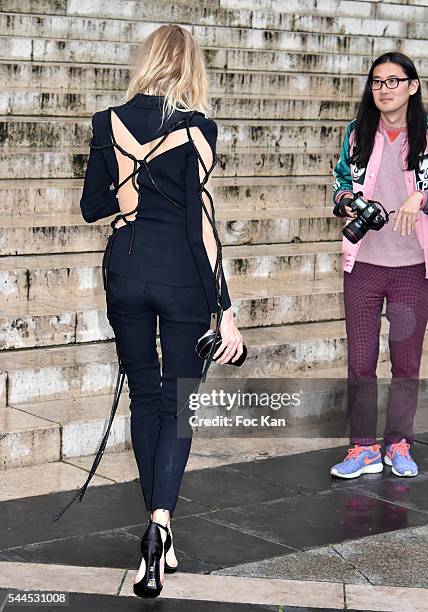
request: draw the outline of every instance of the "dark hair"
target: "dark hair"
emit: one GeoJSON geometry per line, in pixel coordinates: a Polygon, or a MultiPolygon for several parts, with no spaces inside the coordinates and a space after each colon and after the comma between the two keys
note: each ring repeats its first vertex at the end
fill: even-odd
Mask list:
{"type": "MultiPolygon", "coordinates": [[[[415,66],[411,59],[399,52],[388,52],[377,58],[373,63],[370,69],[361,101],[358,108],[355,131],[355,145],[351,158],[351,162],[362,167],[367,166],[373,147],[380,116],[380,111],[375,105],[370,84],[372,80],[374,69],[379,65],[390,61],[401,66],[407,77],[419,80],[415,66]]],[[[418,170],[420,161],[419,157],[424,151],[426,147],[427,118],[422,99],[420,84],[417,92],[409,97],[407,112],[408,151],[406,170],[418,170]]]]}

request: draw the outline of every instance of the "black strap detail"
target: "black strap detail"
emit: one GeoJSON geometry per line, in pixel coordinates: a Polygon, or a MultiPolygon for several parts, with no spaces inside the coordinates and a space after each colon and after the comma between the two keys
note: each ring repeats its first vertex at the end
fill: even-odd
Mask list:
{"type": "Polygon", "coordinates": [[[86,481],[82,487],[78,490],[62,509],[53,519],[53,521],[57,521],[62,515],[72,504],[77,499],[81,502],[83,498],[90,481],[95,473],[106,447],[114,417],[116,413],[125,376],[125,371],[121,362],[118,351],[117,350],[118,360],[118,373],[111,412],[106,431],[103,437],[86,481]]]}

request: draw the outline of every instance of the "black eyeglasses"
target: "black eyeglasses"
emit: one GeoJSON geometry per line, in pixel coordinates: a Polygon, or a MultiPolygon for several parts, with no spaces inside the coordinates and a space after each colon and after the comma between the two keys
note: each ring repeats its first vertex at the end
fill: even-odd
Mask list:
{"type": "Polygon", "coordinates": [[[409,81],[412,79],[408,78],[389,78],[385,80],[377,79],[373,79],[370,84],[371,89],[374,90],[379,90],[382,88],[382,84],[385,83],[386,87],[390,89],[394,89],[398,87],[400,82],[405,81],[409,81]]]}

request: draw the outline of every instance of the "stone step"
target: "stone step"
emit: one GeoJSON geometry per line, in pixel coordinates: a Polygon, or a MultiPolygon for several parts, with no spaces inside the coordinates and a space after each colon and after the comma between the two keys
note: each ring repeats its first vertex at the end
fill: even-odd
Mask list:
{"type": "Polygon", "coordinates": [[[99,0],[70,0],[67,4],[67,14],[85,16],[117,18],[131,18],[137,13],[141,19],[148,19],[186,23],[201,23],[209,25],[216,23],[221,23],[228,26],[239,25],[256,28],[275,28],[282,23],[283,17],[287,15],[300,14],[368,18],[373,17],[405,21],[424,20],[425,11],[423,6],[414,7],[406,4],[387,3],[379,5],[377,0],[372,2],[345,0],[293,0],[285,2],[279,0],[275,0],[275,10],[268,4],[255,0],[251,9],[245,9],[246,4],[241,5],[239,0],[221,0],[219,9],[211,6],[208,11],[195,5],[185,6],[168,2],[149,2],[145,0],[129,3],[125,10],[122,6],[106,4],[99,0]]]}
{"type": "Polygon", "coordinates": [[[427,40],[428,36],[428,23],[426,21],[422,22],[409,23],[407,27],[408,31],[408,35],[414,38],[423,39],[427,40]]]}
{"type": "Polygon", "coordinates": [[[9,407],[0,407],[0,469],[57,461],[59,457],[61,441],[61,432],[58,424],[9,407]]]}
{"type": "Polygon", "coordinates": [[[3,331],[0,342],[0,350],[17,349],[63,345],[79,342],[108,340],[113,338],[113,332],[107,320],[104,309],[105,305],[104,296],[94,296],[80,299],[70,295],[61,299],[52,298],[45,302],[39,300],[25,303],[14,304],[10,302],[0,302],[0,323],[3,331]]]}
{"type": "Polygon", "coordinates": [[[67,298],[70,294],[79,299],[104,293],[101,270],[101,261],[102,257],[100,253],[76,253],[64,255],[45,255],[0,257],[0,283],[1,293],[0,297],[2,302],[9,301],[25,304],[26,300],[30,303],[35,300],[48,301],[54,298],[67,298]]]}
{"type": "MultiPolygon", "coordinates": [[[[186,26],[197,39],[201,47],[239,48],[248,49],[343,53],[358,54],[364,53],[380,55],[387,46],[408,53],[410,48],[416,53],[424,55],[423,40],[413,39],[400,22],[386,23],[382,20],[341,17],[336,17],[333,23],[325,17],[310,17],[301,15],[293,19],[288,15],[289,27],[278,30],[226,27],[220,24],[205,26],[186,26]],[[361,37],[361,33],[365,27],[370,36],[361,37]],[[408,37],[404,40],[397,40],[397,36],[408,37]]],[[[37,16],[3,12],[0,16],[0,36],[9,36],[17,40],[31,36],[46,40],[56,39],[83,42],[103,42],[111,46],[119,43],[123,48],[130,44],[137,44],[160,25],[154,22],[106,20],[89,18],[53,16],[37,16]]]]}
{"type": "MultiPolygon", "coordinates": [[[[317,368],[316,370],[305,372],[301,374],[302,377],[321,378],[333,378],[342,379],[347,377],[347,365],[333,367],[317,368]]],[[[422,355],[420,374],[420,392],[426,393],[428,384],[428,353],[425,349],[422,355]]],[[[377,368],[377,374],[378,378],[391,378],[391,364],[389,359],[385,361],[379,362],[377,368]]]]}
{"type": "MultiPolygon", "coordinates": [[[[332,153],[320,148],[311,150],[310,154],[292,149],[283,149],[279,152],[272,152],[270,148],[251,151],[240,150],[236,152],[217,150],[218,163],[215,170],[216,175],[224,177],[245,176],[262,176],[267,177],[276,176],[331,176],[332,170],[338,159],[338,152],[332,153]]],[[[0,151],[0,175],[5,178],[29,179],[44,178],[82,178],[86,170],[89,152],[89,147],[74,147],[68,149],[64,147],[40,148],[33,150],[23,149],[19,147],[11,147],[0,151]]],[[[149,163],[156,163],[156,158],[149,163]]]]}
{"type": "MultiPolygon", "coordinates": [[[[348,121],[355,115],[359,99],[352,98],[340,101],[335,97],[314,97],[303,94],[296,97],[285,94],[281,97],[256,94],[249,94],[245,97],[230,94],[219,97],[211,97],[210,102],[214,108],[213,115],[216,119],[225,119],[231,121],[252,120],[256,115],[266,120],[290,120],[299,121],[320,119],[329,121],[333,120],[348,121]]],[[[4,115],[33,116],[50,117],[70,117],[75,119],[76,115],[90,117],[95,111],[124,103],[123,94],[115,92],[86,91],[78,93],[51,90],[47,91],[18,89],[9,91],[3,95],[1,110],[4,115]]]]}
{"type": "MultiPolygon", "coordinates": [[[[0,441],[0,466],[7,469],[86,456],[92,464],[101,439],[106,429],[113,399],[112,394],[88,397],[19,404],[13,407],[0,409],[1,429],[3,436],[0,441]]],[[[325,384],[320,380],[314,385],[313,398],[306,384],[301,381],[305,391],[303,403],[294,414],[292,410],[287,411],[287,421],[289,426],[314,423],[318,423],[321,415],[324,421],[329,417],[334,418],[342,408],[342,401],[346,401],[346,385],[344,381],[339,388],[336,381],[332,390],[327,379],[346,379],[346,367],[340,367],[299,373],[299,377],[325,378],[325,384]],[[332,401],[328,403],[328,394],[332,401]]],[[[130,402],[124,390],[121,395],[106,447],[105,453],[117,453],[117,459],[132,446],[130,431],[130,402]]],[[[426,431],[426,392],[428,368],[428,355],[425,351],[422,357],[419,402],[414,431],[426,431]]],[[[389,360],[378,363],[377,374],[381,383],[388,381],[391,377],[389,360]]],[[[379,389],[379,403],[385,407],[389,390],[382,385],[379,389]]],[[[212,407],[203,408],[199,407],[198,415],[212,418],[215,414],[212,407]]],[[[219,387],[219,383],[208,379],[203,388],[203,393],[219,387]]],[[[290,388],[284,380],[284,390],[290,388]]]]}
{"type": "MultiPolygon", "coordinates": [[[[208,69],[210,94],[217,97],[227,94],[237,94],[241,95],[260,93],[267,95],[282,96],[284,91],[289,95],[325,96],[331,99],[357,98],[362,96],[366,75],[340,75],[340,77],[317,70],[316,73],[291,73],[270,71],[266,72],[245,70],[241,71],[208,69]]],[[[8,90],[13,81],[16,92],[20,87],[23,91],[35,88],[62,89],[72,94],[88,90],[126,91],[129,80],[129,68],[106,64],[101,65],[69,62],[65,63],[0,60],[0,85],[8,90]]],[[[428,94],[428,80],[421,78],[423,92],[428,94]]]]}
{"type": "Polygon", "coordinates": [[[273,277],[286,279],[287,281],[308,279],[315,280],[329,278],[337,278],[341,267],[341,259],[342,241],[321,243],[256,245],[235,247],[225,247],[223,252],[224,258],[223,268],[227,279],[234,277],[241,278],[268,278],[273,277]]]}
{"type": "MultiPolygon", "coordinates": [[[[104,64],[101,68],[99,65],[80,63],[51,63],[20,61],[16,62],[2,60],[0,64],[0,86],[9,89],[10,83],[16,83],[23,91],[33,88],[63,89],[71,93],[89,90],[125,91],[129,81],[129,68],[104,64]]],[[[337,77],[321,73],[313,74],[286,74],[279,72],[240,71],[208,70],[211,95],[236,94],[253,94],[258,92],[268,95],[278,95],[278,92],[286,92],[290,95],[296,94],[337,96],[359,96],[362,90],[365,78],[361,76],[341,76],[340,87],[337,77]]],[[[422,80],[423,85],[427,90],[427,80],[422,80]]]]}
{"type": "MultiPolygon", "coordinates": [[[[226,68],[238,70],[248,69],[253,70],[276,70],[290,72],[318,72],[318,70],[332,74],[341,75],[358,74],[367,75],[375,56],[371,55],[358,55],[318,53],[310,54],[296,52],[276,51],[269,52],[265,51],[254,51],[238,49],[234,50],[208,50],[208,66],[217,68],[217,62],[223,61],[226,68]]],[[[426,77],[428,73],[428,59],[414,55],[413,59],[417,65],[419,75],[426,77]]]]}
{"type": "MultiPolygon", "coordinates": [[[[302,47],[311,49],[313,44],[319,44],[320,40],[319,35],[326,37],[323,45],[326,50],[329,45],[341,52],[345,49],[340,44],[341,37],[360,37],[362,46],[356,49],[359,54],[364,47],[375,52],[370,45],[384,40],[386,45],[395,45],[397,37],[413,37],[412,23],[407,24],[402,21],[342,16],[296,15],[284,15],[279,27],[274,30],[259,29],[249,26],[235,27],[218,22],[205,25],[185,25],[203,46],[235,47],[265,49],[296,49],[302,47]],[[364,26],[371,35],[362,40],[361,34],[364,26]],[[307,39],[302,34],[310,34],[307,39]],[[317,34],[317,38],[310,36],[317,34]],[[338,37],[333,41],[334,36],[338,37]]],[[[0,35],[19,37],[32,35],[41,38],[74,39],[78,40],[138,43],[151,31],[160,25],[155,21],[92,18],[71,16],[36,15],[3,12],[0,16],[0,35]]],[[[350,40],[351,45],[356,43],[350,40]]]]}
{"type": "MultiPolygon", "coordinates": [[[[222,209],[217,212],[216,218],[220,240],[224,246],[320,242],[337,240],[340,236],[341,220],[334,216],[329,208],[312,208],[314,209],[296,208],[279,208],[251,211],[222,209]]],[[[106,219],[90,224],[84,221],[82,215],[58,214],[59,215],[10,216],[4,219],[0,228],[0,255],[24,255],[103,251],[112,228],[106,219]]],[[[122,227],[118,231],[129,232],[130,228],[122,227]]]]}
{"type": "MultiPolygon", "coordinates": [[[[0,467],[12,469],[16,467],[42,464],[52,461],[67,460],[78,457],[88,457],[91,466],[106,429],[113,399],[113,394],[89,397],[54,400],[20,404],[0,410],[1,430],[3,435],[0,441],[0,467]]],[[[343,417],[342,406],[346,399],[346,367],[323,369],[299,373],[304,392],[303,401],[296,411],[287,410],[287,426],[318,423],[321,417],[324,422],[329,418],[343,417]],[[302,378],[319,378],[312,391],[302,378]],[[338,379],[343,381],[339,386],[335,380],[333,388],[327,379],[338,379]]],[[[130,431],[130,400],[123,390],[104,453],[117,453],[115,461],[132,446],[130,431]]],[[[428,355],[425,351],[422,357],[418,410],[415,422],[415,431],[425,431],[427,419],[426,393],[428,368],[428,355]]],[[[391,377],[389,360],[378,363],[378,380],[382,383],[389,381],[391,377]]],[[[197,416],[211,418],[221,412],[210,406],[198,408],[197,416]]],[[[379,406],[386,406],[389,389],[381,384],[378,392],[379,406]]],[[[221,382],[208,380],[199,391],[206,393],[214,389],[218,391],[221,382]]],[[[291,390],[285,379],[283,390],[291,390]]]]}
{"type": "Polygon", "coordinates": [[[397,0],[390,0],[386,2],[382,0],[361,0],[357,1],[347,0],[343,1],[337,0],[302,0],[287,0],[287,4],[279,0],[242,0],[221,0],[221,6],[227,9],[235,10],[240,9],[257,10],[262,7],[266,11],[282,13],[290,11],[303,12],[315,12],[319,14],[328,14],[332,12],[338,16],[347,10],[347,14],[368,18],[376,16],[377,19],[396,19],[413,21],[426,18],[426,0],[420,2],[397,0]]]}
{"type": "MultiPolygon", "coordinates": [[[[331,121],[314,121],[288,120],[280,122],[248,120],[218,119],[217,123],[218,127],[218,147],[224,150],[268,148],[275,150],[291,147],[297,149],[322,148],[335,152],[339,151],[347,122],[331,121]]],[[[0,144],[4,146],[24,148],[37,146],[48,147],[81,147],[83,143],[90,143],[92,132],[89,119],[66,117],[41,117],[21,116],[11,117],[7,116],[0,116],[0,144]]]]}
{"type": "MultiPolygon", "coordinates": [[[[213,176],[212,191],[216,210],[229,209],[262,210],[275,207],[306,208],[325,206],[331,211],[332,203],[331,176],[317,177],[220,177],[213,176]]],[[[81,214],[79,202],[82,194],[83,180],[77,179],[0,179],[0,212],[2,216],[69,214],[81,214]]]]}
{"type": "MultiPolygon", "coordinates": [[[[114,341],[100,343],[76,344],[59,347],[47,347],[42,350],[36,349],[1,351],[0,356],[0,370],[7,372],[7,403],[12,406],[28,402],[42,402],[53,399],[66,399],[113,393],[117,372],[117,359],[114,341]]],[[[269,377],[284,377],[297,376],[312,369],[343,366],[346,362],[346,337],[344,320],[242,329],[243,340],[249,349],[248,358],[241,367],[235,369],[229,366],[214,363],[209,376],[214,378],[269,377]]],[[[382,323],[380,351],[380,362],[388,358],[387,323],[385,318],[382,323]]]]}
{"type": "MultiPolygon", "coordinates": [[[[82,297],[73,295],[69,286],[69,295],[61,298],[52,297],[48,300],[34,300],[26,303],[0,302],[0,324],[3,331],[0,341],[0,350],[31,348],[110,340],[114,335],[106,316],[105,294],[82,297]]],[[[343,317],[342,298],[342,279],[335,279],[288,283],[276,279],[248,280],[239,282],[230,282],[230,291],[237,323],[240,328],[337,319],[343,317]]]]}
{"type": "MultiPolygon", "coordinates": [[[[238,48],[230,48],[204,47],[204,51],[207,67],[241,70],[249,70],[304,72],[324,71],[336,74],[367,74],[376,53],[371,52],[355,54],[343,53],[315,49],[313,53],[296,50],[258,50],[238,48]]],[[[116,65],[129,65],[133,60],[133,55],[138,49],[138,45],[120,42],[66,40],[62,39],[39,39],[28,36],[16,38],[0,35],[0,55],[5,60],[23,60],[45,62],[65,62],[69,61],[102,64],[106,62],[116,65]]],[[[417,65],[419,74],[426,77],[428,73],[428,65],[427,52],[423,40],[414,40],[410,50],[417,65]]],[[[407,40],[403,40],[400,50],[407,51],[407,40]]]]}
{"type": "MultiPolygon", "coordinates": [[[[93,296],[103,292],[101,269],[102,253],[87,253],[83,252],[58,255],[8,256],[0,258],[1,301],[24,302],[34,300],[49,301],[52,297],[61,298],[69,296],[70,292],[77,297],[93,296]]],[[[258,245],[223,248],[223,266],[226,279],[230,282],[236,279],[255,282],[259,279],[274,279],[286,282],[329,279],[337,278],[341,269],[341,241],[334,242],[290,244],[258,245]]]]}
{"type": "MultiPolygon", "coordinates": [[[[55,400],[37,404],[31,403],[21,404],[17,407],[9,406],[0,410],[2,436],[0,440],[0,466],[4,468],[41,464],[50,461],[65,460],[71,457],[84,456],[96,453],[100,441],[107,426],[112,396],[101,396],[55,400]]],[[[120,452],[132,448],[130,432],[129,401],[125,393],[122,393],[107,444],[108,452],[120,452]]]]}

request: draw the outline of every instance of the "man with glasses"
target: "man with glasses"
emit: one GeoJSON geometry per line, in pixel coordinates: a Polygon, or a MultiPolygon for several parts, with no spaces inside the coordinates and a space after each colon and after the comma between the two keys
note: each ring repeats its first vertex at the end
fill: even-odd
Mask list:
{"type": "Polygon", "coordinates": [[[356,119],[351,122],[346,131],[340,158],[334,170],[335,181],[333,187],[334,215],[346,217],[350,223],[359,214],[350,206],[353,193],[362,192],[364,200],[374,200],[382,204],[388,214],[395,214],[394,222],[387,223],[378,231],[369,230],[353,243],[343,236],[344,297],[348,355],[348,408],[350,419],[350,448],[344,460],[331,468],[330,474],[343,478],[354,478],[366,473],[374,473],[383,471],[381,447],[377,442],[377,392],[376,375],[383,303],[385,298],[387,302],[386,316],[389,321],[389,343],[392,377],[384,436],[385,452],[384,461],[396,476],[417,476],[418,468],[410,453],[414,439],[413,424],[417,406],[419,373],[425,332],[428,318],[428,228],[427,181],[424,175],[428,160],[427,137],[427,117],[423,106],[418,75],[413,62],[402,53],[387,53],[376,59],[370,70],[356,119]]]}

